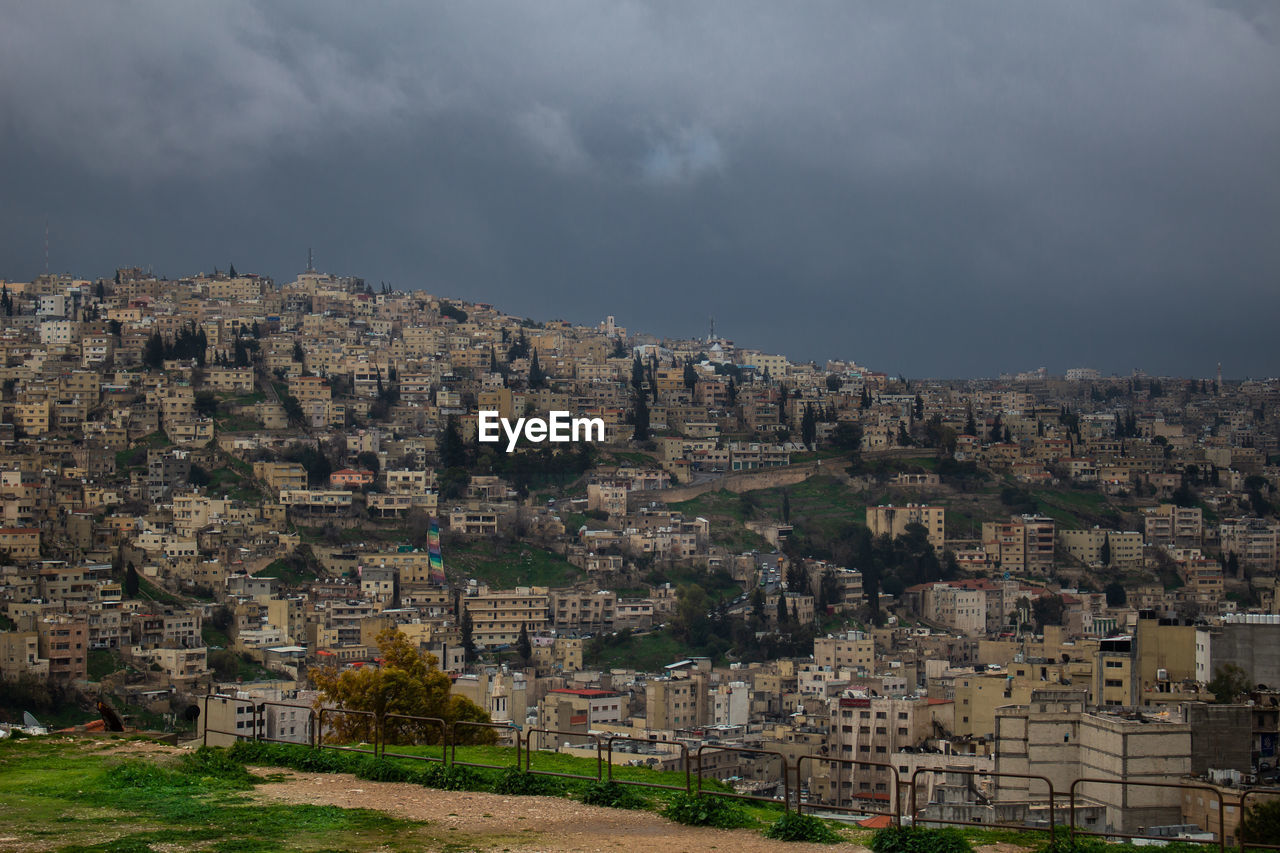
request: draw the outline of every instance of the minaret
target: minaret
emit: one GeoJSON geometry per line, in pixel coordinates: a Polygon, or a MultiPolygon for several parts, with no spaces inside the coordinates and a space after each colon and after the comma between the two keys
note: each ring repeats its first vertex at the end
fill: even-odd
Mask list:
{"type": "Polygon", "coordinates": [[[1221,391],[1222,385],[1222,366],[1220,362],[1217,364],[1216,381],[1216,386],[1219,391],[1221,391]]]}

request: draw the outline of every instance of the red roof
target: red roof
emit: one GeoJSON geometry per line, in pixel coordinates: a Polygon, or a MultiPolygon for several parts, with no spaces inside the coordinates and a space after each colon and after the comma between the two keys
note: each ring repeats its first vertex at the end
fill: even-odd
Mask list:
{"type": "Polygon", "coordinates": [[[877,829],[888,828],[892,823],[892,818],[888,815],[877,815],[856,822],[860,827],[872,829],[877,829]]]}

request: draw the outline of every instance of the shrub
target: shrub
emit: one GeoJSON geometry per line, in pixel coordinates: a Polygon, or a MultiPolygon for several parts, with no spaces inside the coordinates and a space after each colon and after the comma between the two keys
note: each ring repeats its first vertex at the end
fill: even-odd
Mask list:
{"type": "Polygon", "coordinates": [[[401,766],[381,758],[370,757],[360,762],[355,775],[363,779],[380,782],[403,782],[414,781],[415,773],[401,766]]]}
{"type": "Polygon", "coordinates": [[[438,763],[429,765],[420,771],[417,781],[422,786],[450,791],[487,789],[482,780],[471,768],[452,766],[446,766],[438,763]]]}
{"type": "Polygon", "coordinates": [[[1064,834],[1056,837],[1042,848],[1038,853],[1104,853],[1116,847],[1097,838],[1079,837],[1073,840],[1068,836],[1064,834]]]}
{"type": "Polygon", "coordinates": [[[973,853],[973,848],[963,834],[954,827],[935,829],[911,826],[894,826],[878,830],[873,837],[870,846],[874,853],[973,853]]]}
{"type": "Polygon", "coordinates": [[[633,788],[622,785],[616,782],[590,782],[582,792],[582,803],[590,805],[616,808],[637,809],[645,809],[649,804],[648,800],[642,796],[633,788]]]}
{"type": "Polygon", "coordinates": [[[493,793],[505,795],[541,795],[554,796],[562,793],[564,788],[563,783],[554,778],[530,773],[514,768],[504,771],[492,787],[493,793]]]}
{"type": "Polygon", "coordinates": [[[1238,834],[1240,841],[1254,843],[1276,843],[1276,839],[1280,838],[1280,800],[1272,800],[1249,807],[1241,821],[1238,834]]]}
{"type": "Polygon", "coordinates": [[[764,832],[765,837],[791,842],[836,843],[843,841],[842,837],[823,821],[813,816],[788,811],[764,832]]]}
{"type": "Polygon", "coordinates": [[[193,753],[187,753],[180,758],[178,765],[181,772],[207,779],[216,779],[226,782],[241,785],[251,785],[258,781],[245,767],[243,763],[231,756],[226,749],[212,747],[201,747],[193,753]]]}
{"type": "Polygon", "coordinates": [[[750,826],[753,822],[741,807],[727,799],[703,794],[696,795],[680,792],[675,794],[664,808],[662,814],[669,819],[682,824],[694,826],[711,826],[721,828],[734,828],[750,826]]]}

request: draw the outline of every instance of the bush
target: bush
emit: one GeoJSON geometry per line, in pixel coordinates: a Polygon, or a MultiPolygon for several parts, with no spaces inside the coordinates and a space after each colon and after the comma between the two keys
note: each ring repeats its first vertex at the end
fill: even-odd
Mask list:
{"type": "Polygon", "coordinates": [[[633,788],[622,785],[616,782],[590,782],[582,792],[582,803],[589,805],[615,808],[638,809],[648,808],[649,801],[633,788]]]}
{"type": "Polygon", "coordinates": [[[1117,846],[1108,844],[1100,839],[1085,837],[1078,837],[1073,840],[1068,836],[1064,834],[1056,837],[1043,847],[1038,853],[1105,853],[1117,846]]]}
{"type": "Polygon", "coordinates": [[[678,792],[663,809],[662,814],[670,820],[686,825],[697,826],[709,826],[721,828],[735,828],[753,825],[753,821],[739,806],[728,799],[701,794],[696,795],[678,792]]]}
{"type": "Polygon", "coordinates": [[[406,782],[415,781],[416,774],[401,766],[381,758],[370,757],[360,762],[355,775],[362,779],[380,782],[406,782]]]}
{"type": "Polygon", "coordinates": [[[182,772],[206,779],[210,778],[241,785],[251,785],[260,780],[247,771],[243,763],[234,759],[226,749],[211,747],[201,747],[193,753],[184,754],[180,759],[178,766],[182,772]]]}
{"type": "Polygon", "coordinates": [[[418,783],[426,787],[455,791],[488,789],[482,779],[471,769],[464,767],[451,766],[435,763],[427,766],[421,771],[418,777],[418,783]]]}
{"type": "Polygon", "coordinates": [[[823,821],[813,816],[788,811],[764,832],[765,837],[791,842],[836,843],[843,841],[842,837],[823,821]]]}
{"type": "Polygon", "coordinates": [[[878,830],[873,837],[870,846],[874,853],[973,853],[973,849],[969,842],[959,830],[953,827],[937,829],[909,826],[895,826],[878,830]]]}
{"type": "Polygon", "coordinates": [[[534,796],[538,795],[555,796],[563,793],[564,788],[563,783],[554,778],[530,773],[514,768],[510,768],[502,773],[492,788],[494,794],[509,795],[534,796]]]}
{"type": "Polygon", "coordinates": [[[1272,800],[1249,807],[1241,821],[1238,835],[1241,842],[1276,844],[1276,839],[1280,837],[1280,800],[1272,800]]]}
{"type": "Polygon", "coordinates": [[[825,822],[812,815],[799,815],[795,812],[787,812],[764,831],[764,838],[775,838],[781,841],[809,841],[814,844],[836,844],[845,840],[825,822]]]}

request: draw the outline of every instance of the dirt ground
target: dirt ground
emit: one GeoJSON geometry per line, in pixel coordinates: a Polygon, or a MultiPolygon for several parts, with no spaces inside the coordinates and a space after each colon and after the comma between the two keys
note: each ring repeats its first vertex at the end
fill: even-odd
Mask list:
{"type": "MultiPolygon", "coordinates": [[[[286,771],[289,779],[257,786],[255,795],[270,802],[321,804],[378,810],[400,818],[430,822],[446,833],[457,832],[457,845],[524,853],[570,853],[626,850],[677,853],[720,850],[736,853],[832,853],[829,845],[789,843],[765,839],[756,831],[683,827],[650,812],[588,806],[562,798],[440,791],[411,784],[370,782],[345,774],[321,774],[286,771]]],[[[261,773],[278,774],[280,768],[261,768],[261,773]]],[[[841,846],[839,850],[864,851],[861,847],[841,846]]]]}

